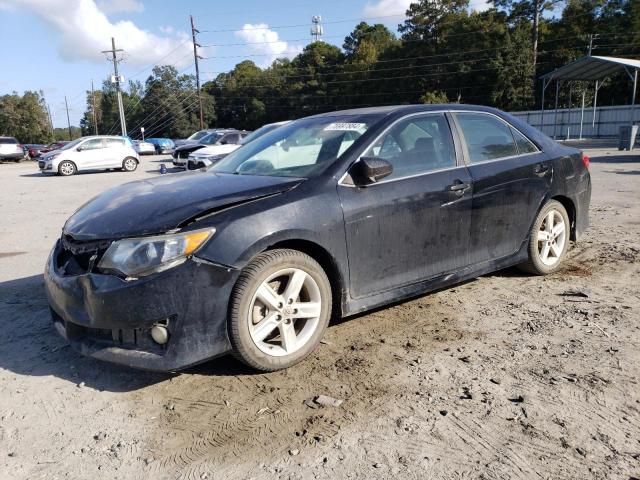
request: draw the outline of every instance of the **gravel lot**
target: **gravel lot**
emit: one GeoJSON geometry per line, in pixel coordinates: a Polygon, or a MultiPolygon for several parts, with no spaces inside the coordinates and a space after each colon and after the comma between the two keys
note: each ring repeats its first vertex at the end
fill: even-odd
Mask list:
{"type": "Polygon", "coordinates": [[[592,227],[572,250],[565,269],[550,277],[530,277],[509,269],[400,304],[333,324],[315,355],[287,371],[258,375],[227,357],[172,376],[133,371],[85,358],[72,351],[51,327],[41,279],[44,261],[66,218],[85,201],[113,185],[158,174],[161,157],[145,157],[137,172],[88,173],[66,178],[40,175],[34,162],[0,165],[0,324],[5,332],[0,338],[0,477],[8,479],[63,478],[77,479],[170,478],[200,479],[413,478],[419,479],[514,478],[629,479],[640,476],[640,287],[640,155],[592,148],[592,227]],[[322,394],[345,400],[340,406],[316,407],[309,399],[322,394]]]}

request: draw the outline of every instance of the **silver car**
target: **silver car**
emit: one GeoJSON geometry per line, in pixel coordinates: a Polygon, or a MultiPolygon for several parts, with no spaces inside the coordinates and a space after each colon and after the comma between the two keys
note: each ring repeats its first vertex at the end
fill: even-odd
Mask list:
{"type": "Polygon", "coordinates": [[[119,169],[129,172],[135,171],[139,163],[139,156],[129,138],[118,136],[91,136],[80,138],[69,143],[60,149],[48,152],[41,157],[38,162],[39,168],[42,173],[57,173],[63,176],[69,176],[83,170],[96,170],[119,169]]]}
{"type": "Polygon", "coordinates": [[[139,155],[151,154],[155,154],[156,152],[155,146],[151,143],[144,141],[134,140],[133,143],[134,148],[139,155]]]}

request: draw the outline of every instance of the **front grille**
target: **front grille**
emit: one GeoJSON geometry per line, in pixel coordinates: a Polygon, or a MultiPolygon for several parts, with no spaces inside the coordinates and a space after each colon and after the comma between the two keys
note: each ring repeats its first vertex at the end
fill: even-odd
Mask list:
{"type": "Polygon", "coordinates": [[[60,272],[64,275],[79,275],[91,272],[111,244],[112,240],[104,240],[80,242],[75,240],[72,236],[63,234],[61,238],[61,248],[57,258],[57,266],[60,272]]]}

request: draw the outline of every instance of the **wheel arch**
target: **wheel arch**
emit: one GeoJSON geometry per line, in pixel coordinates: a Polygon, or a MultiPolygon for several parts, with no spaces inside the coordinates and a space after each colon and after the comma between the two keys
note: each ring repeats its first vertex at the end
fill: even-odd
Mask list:
{"type": "Polygon", "coordinates": [[[569,217],[570,227],[570,238],[572,241],[576,241],[576,208],[574,202],[569,197],[562,195],[556,195],[549,199],[557,201],[562,204],[566,211],[569,217]]]}
{"type": "Polygon", "coordinates": [[[303,239],[289,239],[285,240],[281,240],[270,245],[263,251],[278,249],[289,249],[299,251],[308,255],[320,264],[329,279],[331,287],[333,299],[333,316],[342,313],[342,306],[344,298],[345,284],[343,276],[334,257],[321,245],[312,241],[303,239]]]}

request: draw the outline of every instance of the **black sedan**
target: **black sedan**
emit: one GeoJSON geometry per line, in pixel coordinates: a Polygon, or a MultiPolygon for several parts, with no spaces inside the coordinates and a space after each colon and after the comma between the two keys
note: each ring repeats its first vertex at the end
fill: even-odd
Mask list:
{"type": "Polygon", "coordinates": [[[561,266],[571,240],[576,240],[587,228],[591,186],[587,158],[580,151],[560,145],[514,117],[494,109],[461,105],[423,105],[373,108],[329,113],[294,121],[238,149],[205,172],[189,172],[128,183],[104,192],[78,210],[66,223],[46,265],[45,284],[55,326],[74,348],[86,355],[138,368],[173,371],[231,352],[248,365],[265,372],[289,367],[310,354],[318,345],[332,315],[347,316],[514,265],[534,274],[550,274],[561,266]]]}

